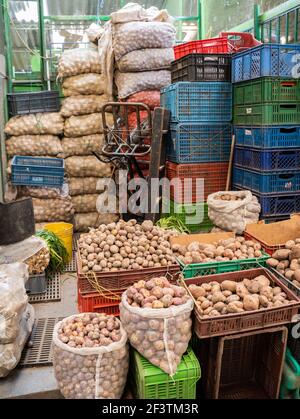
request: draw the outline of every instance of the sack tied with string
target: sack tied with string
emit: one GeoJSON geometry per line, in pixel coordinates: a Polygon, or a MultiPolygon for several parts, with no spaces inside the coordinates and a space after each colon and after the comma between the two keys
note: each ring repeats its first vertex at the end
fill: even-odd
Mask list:
{"type": "Polygon", "coordinates": [[[5,133],[11,136],[34,135],[48,134],[51,135],[59,135],[63,133],[64,127],[64,121],[60,113],[38,113],[34,114],[30,114],[21,116],[15,116],[10,119],[5,126],[5,133]]]}
{"type": "Polygon", "coordinates": [[[65,118],[72,116],[86,115],[94,113],[99,113],[102,111],[102,107],[108,102],[108,97],[105,95],[80,95],[73,97],[68,97],[64,99],[61,109],[61,115],[65,118]]]}
{"type": "Polygon", "coordinates": [[[90,73],[88,74],[83,74],[69,77],[64,80],[62,84],[62,89],[64,97],[83,95],[100,95],[104,94],[105,88],[103,77],[101,74],[90,73]]]}
{"type": "Polygon", "coordinates": [[[87,48],[69,50],[65,52],[60,59],[58,65],[58,78],[62,78],[67,77],[74,76],[87,73],[101,73],[101,62],[99,54],[97,49],[87,48]]]}
{"type": "Polygon", "coordinates": [[[5,144],[7,156],[11,157],[15,155],[34,156],[42,156],[46,154],[54,157],[62,152],[62,147],[60,139],[56,136],[52,135],[22,135],[18,136],[13,136],[6,140],[5,144]]]}
{"type": "Polygon", "coordinates": [[[174,52],[173,48],[163,48],[161,49],[155,48],[149,49],[138,50],[130,52],[121,58],[117,63],[117,67],[119,71],[124,72],[131,72],[152,71],[166,69],[170,69],[171,63],[175,60],[174,52]]]}

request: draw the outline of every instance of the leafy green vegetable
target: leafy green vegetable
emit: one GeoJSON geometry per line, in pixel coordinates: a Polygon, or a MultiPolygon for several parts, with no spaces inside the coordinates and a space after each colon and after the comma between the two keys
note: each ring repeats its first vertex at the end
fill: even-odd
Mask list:
{"type": "Polygon", "coordinates": [[[156,224],[158,226],[166,230],[175,230],[179,232],[180,233],[190,233],[189,229],[186,226],[180,219],[175,216],[171,216],[167,217],[164,217],[159,220],[156,224]]]}
{"type": "Polygon", "coordinates": [[[68,261],[68,253],[62,241],[55,233],[45,230],[41,230],[35,233],[36,236],[42,238],[46,243],[48,247],[50,254],[50,262],[48,267],[46,271],[47,276],[51,276],[57,272],[62,272],[65,268],[68,261]]]}

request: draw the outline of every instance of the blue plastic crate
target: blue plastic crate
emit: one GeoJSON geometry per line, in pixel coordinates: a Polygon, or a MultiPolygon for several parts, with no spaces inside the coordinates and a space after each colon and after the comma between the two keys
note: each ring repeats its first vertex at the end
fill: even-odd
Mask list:
{"type": "Polygon", "coordinates": [[[254,192],[268,194],[280,194],[296,192],[300,193],[300,175],[299,170],[296,174],[288,173],[283,173],[279,174],[267,173],[267,174],[234,167],[233,172],[233,184],[241,188],[250,190],[254,192]]]}
{"type": "Polygon", "coordinates": [[[231,124],[210,124],[188,123],[171,123],[167,146],[167,160],[176,163],[194,163],[217,162],[225,162],[229,161],[232,137],[232,128],[231,124]]]}
{"type": "Polygon", "coordinates": [[[300,45],[262,44],[264,45],[249,49],[243,52],[233,55],[232,60],[232,82],[235,83],[254,79],[267,76],[287,78],[296,78],[300,75],[297,63],[293,61],[295,55],[300,54],[300,45]]]}
{"type": "Polygon", "coordinates": [[[256,171],[275,172],[281,172],[283,169],[285,173],[295,173],[300,171],[300,148],[296,149],[288,149],[266,150],[261,150],[242,147],[237,146],[235,149],[234,158],[234,165],[240,167],[256,171]]]}
{"type": "Polygon", "coordinates": [[[64,177],[64,160],[60,158],[28,157],[30,156],[15,156],[12,161],[12,184],[15,185],[32,186],[55,187],[60,187],[63,185],[64,177]]]}
{"type": "Polygon", "coordinates": [[[223,82],[178,82],[162,89],[161,94],[161,106],[171,111],[171,122],[231,122],[232,118],[232,87],[231,83],[223,82]]]}
{"type": "Polygon", "coordinates": [[[300,126],[293,126],[285,125],[283,126],[263,126],[259,127],[249,126],[234,127],[234,132],[237,146],[245,146],[255,148],[293,148],[300,147],[300,126]]]}

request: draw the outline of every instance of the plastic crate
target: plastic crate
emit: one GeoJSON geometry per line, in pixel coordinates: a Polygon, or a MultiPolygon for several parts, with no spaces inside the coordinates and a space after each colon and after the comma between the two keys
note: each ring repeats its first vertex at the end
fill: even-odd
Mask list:
{"type": "Polygon", "coordinates": [[[61,158],[48,158],[40,157],[18,156],[14,156],[12,162],[12,185],[36,186],[61,187],[64,181],[64,160],[61,158]]]}
{"type": "MultiPolygon", "coordinates": [[[[240,333],[241,330],[245,331],[256,330],[264,328],[286,324],[291,322],[293,318],[298,312],[300,305],[300,299],[297,301],[297,296],[280,281],[277,276],[272,273],[268,270],[263,268],[257,268],[250,270],[242,271],[197,277],[192,279],[184,280],[183,283],[189,293],[189,286],[193,284],[200,285],[206,283],[214,282],[221,283],[226,280],[233,281],[238,283],[242,282],[244,278],[253,279],[261,275],[267,277],[273,287],[280,287],[284,293],[286,293],[290,303],[282,306],[262,309],[249,312],[237,313],[221,315],[211,318],[203,318],[197,306],[194,307],[195,319],[194,328],[195,332],[200,339],[209,338],[219,336],[231,335],[235,333],[240,333]]],[[[196,305],[195,299],[190,294],[194,301],[196,305]]]]}
{"type": "Polygon", "coordinates": [[[31,295],[41,294],[46,292],[47,288],[47,281],[45,273],[41,273],[43,274],[30,275],[25,285],[26,292],[31,295]]]}
{"type": "MultiPolygon", "coordinates": [[[[289,347],[290,349],[292,354],[298,363],[300,363],[300,338],[294,338],[290,332],[289,341],[289,347]]],[[[291,327],[296,326],[296,330],[299,334],[299,325],[297,328],[297,324],[291,327]]],[[[298,289],[299,291],[300,294],[300,289],[298,289]]]]}
{"type": "Polygon", "coordinates": [[[284,103],[294,103],[300,100],[300,81],[295,79],[289,80],[269,78],[261,78],[261,79],[234,85],[233,89],[234,97],[233,102],[235,106],[252,104],[271,103],[277,102],[284,103]]]}
{"type": "Polygon", "coordinates": [[[56,112],[60,112],[60,100],[58,91],[42,91],[38,92],[34,92],[18,93],[7,94],[9,115],[12,116],[28,114],[33,113],[56,112]]]}
{"type": "Polygon", "coordinates": [[[300,45],[263,44],[254,48],[234,55],[232,59],[232,82],[235,83],[263,77],[299,78],[297,66],[294,60],[294,56],[300,53],[300,45]]]}
{"type": "Polygon", "coordinates": [[[300,103],[280,104],[274,104],[270,103],[268,104],[258,104],[243,106],[234,106],[234,111],[233,120],[235,125],[273,125],[296,124],[300,124],[300,103]]]}
{"type": "Polygon", "coordinates": [[[171,71],[172,83],[188,81],[186,82],[199,82],[203,81],[214,82],[218,81],[223,82],[231,82],[231,56],[222,54],[191,54],[181,58],[173,62],[171,66],[171,71]]]}
{"type": "Polygon", "coordinates": [[[119,305],[121,301],[121,296],[124,290],[120,291],[116,291],[109,293],[103,293],[103,295],[98,293],[86,294],[82,294],[80,289],[78,289],[78,309],[80,313],[87,313],[91,312],[102,313],[106,313],[104,314],[119,316],[120,312],[119,311],[119,305]]]}
{"type": "Polygon", "coordinates": [[[208,216],[208,207],[206,203],[188,204],[182,204],[176,203],[171,200],[163,199],[163,205],[162,214],[168,214],[176,217],[182,221],[184,225],[188,228],[191,233],[201,232],[210,232],[214,226],[208,216]],[[188,219],[191,218],[191,220],[188,219]]]}
{"type": "Polygon", "coordinates": [[[274,400],[278,398],[279,394],[286,349],[288,332],[286,327],[280,326],[281,327],[271,328],[204,340],[200,341],[200,346],[198,358],[202,367],[202,382],[204,389],[206,399],[229,399],[233,400],[242,399],[267,399],[274,400]]]}
{"type": "Polygon", "coordinates": [[[239,32],[222,32],[218,35],[221,37],[226,37],[234,47],[235,47],[236,51],[240,51],[254,47],[262,44],[260,41],[256,40],[252,34],[251,33],[239,32]]]}
{"type": "Polygon", "coordinates": [[[234,153],[234,165],[256,171],[275,172],[291,172],[299,171],[300,167],[300,148],[287,150],[286,149],[268,150],[260,150],[241,147],[237,146],[234,153]]]}
{"type": "Polygon", "coordinates": [[[191,348],[188,348],[186,353],[182,357],[182,359],[178,367],[175,375],[171,377],[159,368],[153,365],[136,351],[132,349],[131,366],[131,371],[130,375],[134,396],[138,399],[145,399],[149,400],[156,399],[181,399],[192,400],[196,399],[196,385],[201,376],[201,370],[197,358],[191,348]]]}
{"type": "MultiPolygon", "coordinates": [[[[292,356],[292,351],[288,348],[287,348],[283,373],[280,392],[280,399],[300,399],[300,367],[299,362],[296,358],[292,356]]],[[[289,340],[288,343],[289,346],[289,340]]]]}
{"type": "Polygon", "coordinates": [[[268,270],[280,280],[287,288],[297,296],[300,301],[300,288],[296,287],[293,283],[293,282],[289,280],[275,269],[270,267],[268,267],[268,270]]]}
{"type": "Polygon", "coordinates": [[[217,83],[213,82],[179,82],[166,87],[161,90],[161,106],[171,111],[171,122],[195,122],[199,123],[214,122],[231,122],[232,118],[232,87],[231,83],[221,82],[217,83]]]}
{"type": "Polygon", "coordinates": [[[295,192],[300,192],[300,175],[299,171],[296,173],[285,173],[277,174],[261,173],[239,168],[234,166],[233,173],[233,179],[232,184],[239,188],[251,190],[251,191],[263,194],[281,194],[295,192]]]}
{"type": "Polygon", "coordinates": [[[171,187],[170,196],[173,201],[178,203],[182,203],[184,198],[185,203],[194,203],[199,202],[197,194],[197,179],[204,180],[204,200],[206,201],[209,195],[216,192],[225,190],[226,186],[226,182],[229,164],[227,163],[210,163],[182,164],[178,164],[170,162],[167,162],[166,167],[166,172],[169,180],[178,179],[182,182],[180,187],[177,185],[171,187]],[[191,184],[187,183],[186,179],[191,182],[191,184]]]}
{"type": "Polygon", "coordinates": [[[230,154],[232,138],[232,128],[231,124],[210,124],[188,123],[171,123],[167,141],[167,160],[176,163],[194,163],[223,162],[228,163],[230,154]]]}
{"type": "Polygon", "coordinates": [[[237,146],[242,146],[256,148],[264,148],[268,149],[275,148],[295,148],[300,147],[300,126],[287,126],[267,126],[257,127],[253,126],[243,127],[234,126],[234,132],[237,146]]]}
{"type": "Polygon", "coordinates": [[[220,37],[218,38],[214,38],[203,40],[193,41],[178,45],[174,47],[175,58],[176,60],[187,55],[195,53],[206,54],[227,54],[235,51],[235,48],[226,37],[220,37]]]}

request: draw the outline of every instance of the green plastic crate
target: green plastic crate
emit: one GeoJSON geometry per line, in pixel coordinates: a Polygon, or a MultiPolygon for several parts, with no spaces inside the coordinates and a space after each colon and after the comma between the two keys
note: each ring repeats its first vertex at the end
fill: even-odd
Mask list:
{"type": "Polygon", "coordinates": [[[234,105],[239,106],[251,104],[274,103],[274,102],[287,103],[296,103],[300,101],[300,80],[296,79],[290,79],[263,78],[249,82],[245,82],[234,85],[234,105]]]}
{"type": "Polygon", "coordinates": [[[191,348],[188,348],[186,353],[183,356],[176,373],[173,377],[171,377],[159,368],[153,365],[135,350],[132,350],[131,365],[131,370],[130,374],[132,387],[134,395],[137,399],[145,399],[149,400],[154,399],[183,399],[192,400],[196,399],[196,387],[197,383],[201,377],[201,368],[198,360],[191,348]]]}
{"type": "Polygon", "coordinates": [[[269,125],[279,125],[296,124],[300,124],[300,103],[299,103],[261,104],[251,104],[243,106],[234,106],[234,125],[250,125],[254,126],[269,125]]]}
{"type": "Polygon", "coordinates": [[[300,366],[298,362],[293,357],[291,352],[288,347],[287,349],[285,363],[283,371],[282,384],[281,382],[280,397],[282,399],[300,399],[300,366]]]}
{"type": "Polygon", "coordinates": [[[175,216],[181,220],[184,223],[191,233],[204,232],[210,232],[214,226],[208,216],[208,206],[206,203],[188,204],[183,204],[177,203],[172,200],[168,200],[164,199],[163,208],[170,208],[169,215],[175,216]],[[192,215],[196,213],[196,210],[198,210],[200,215],[199,222],[194,224],[188,224],[187,219],[192,213],[192,215]],[[203,221],[201,221],[202,213],[204,216],[203,221]]]}
{"type": "Polygon", "coordinates": [[[266,267],[266,262],[271,256],[264,253],[261,258],[244,259],[224,262],[213,262],[197,264],[187,265],[182,264],[178,259],[178,261],[182,267],[184,278],[193,278],[198,276],[202,276],[222,273],[239,271],[243,270],[252,269],[259,267],[266,267]]]}

